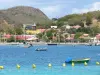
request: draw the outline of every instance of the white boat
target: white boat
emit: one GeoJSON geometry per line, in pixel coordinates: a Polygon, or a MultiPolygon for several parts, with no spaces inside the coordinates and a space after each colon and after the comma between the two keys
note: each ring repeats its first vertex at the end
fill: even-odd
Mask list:
{"type": "Polygon", "coordinates": [[[37,48],[36,51],[47,51],[47,48],[37,48]]]}

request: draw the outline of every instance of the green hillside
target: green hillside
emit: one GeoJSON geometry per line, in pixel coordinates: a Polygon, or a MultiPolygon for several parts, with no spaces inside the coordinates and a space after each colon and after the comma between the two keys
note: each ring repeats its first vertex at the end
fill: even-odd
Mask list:
{"type": "Polygon", "coordinates": [[[42,24],[46,24],[50,22],[50,19],[40,10],[39,9],[27,6],[16,6],[18,7],[14,7],[4,10],[0,10],[0,19],[6,20],[8,23],[13,24],[33,24],[34,22],[37,23],[42,24]]]}
{"type": "Polygon", "coordinates": [[[88,25],[88,26],[92,24],[92,19],[94,18],[98,20],[99,22],[100,18],[100,11],[92,11],[94,12],[90,12],[81,14],[73,14],[67,15],[58,19],[58,24],[61,23],[63,23],[71,25],[78,25],[83,26],[83,21],[86,21],[86,25],[88,25]]]}

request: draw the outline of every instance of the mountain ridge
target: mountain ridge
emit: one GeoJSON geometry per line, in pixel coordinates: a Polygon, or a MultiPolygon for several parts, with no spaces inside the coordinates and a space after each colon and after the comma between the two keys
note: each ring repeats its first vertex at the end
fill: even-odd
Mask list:
{"type": "Polygon", "coordinates": [[[0,10],[0,19],[5,20],[9,23],[12,24],[16,23],[15,24],[17,23],[26,24],[31,24],[36,23],[45,24],[50,22],[50,20],[40,9],[28,6],[18,6],[14,7],[6,9],[2,10],[4,9],[0,10]]]}

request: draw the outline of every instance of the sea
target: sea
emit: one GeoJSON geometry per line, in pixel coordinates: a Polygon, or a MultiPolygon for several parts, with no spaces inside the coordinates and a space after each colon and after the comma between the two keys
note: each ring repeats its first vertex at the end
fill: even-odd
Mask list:
{"type": "Polygon", "coordinates": [[[76,46],[70,45],[39,45],[33,45],[33,47],[28,48],[18,45],[1,45],[0,48],[0,66],[4,66],[4,69],[0,69],[0,75],[100,75],[100,65],[96,65],[96,62],[100,62],[100,46],[94,46],[78,45],[74,45],[76,46]],[[64,66],[63,68],[62,64],[65,63],[66,59],[69,58],[69,57],[75,60],[77,59],[90,58],[90,60],[86,67],[85,65],[84,67],[84,63],[80,64],[76,64],[73,66],[70,64],[66,64],[65,68],[64,66]],[[44,51],[36,51],[37,47],[38,49],[45,48],[48,50],[44,51]],[[20,69],[19,69],[15,66],[18,64],[20,65],[20,69]],[[32,68],[32,64],[35,64],[36,66],[36,68],[32,68]],[[51,64],[52,66],[53,67],[48,67],[48,64],[51,64]]]}

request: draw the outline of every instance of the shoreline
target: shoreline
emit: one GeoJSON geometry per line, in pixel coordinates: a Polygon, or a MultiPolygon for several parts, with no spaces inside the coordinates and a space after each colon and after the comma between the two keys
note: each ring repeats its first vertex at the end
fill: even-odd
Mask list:
{"type": "MultiPolygon", "coordinates": [[[[51,44],[64,45],[88,45],[90,43],[56,43],[44,42],[34,42],[31,44],[36,45],[46,45],[51,44]]],[[[23,45],[23,43],[15,42],[8,43],[6,42],[4,43],[0,43],[0,45],[23,45]]]]}

